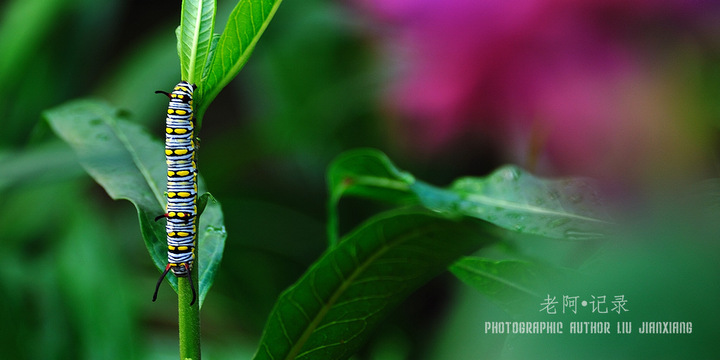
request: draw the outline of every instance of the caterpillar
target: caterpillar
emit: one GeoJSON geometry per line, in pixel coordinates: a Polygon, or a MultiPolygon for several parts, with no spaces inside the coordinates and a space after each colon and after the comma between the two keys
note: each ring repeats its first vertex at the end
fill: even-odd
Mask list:
{"type": "Polygon", "coordinates": [[[167,218],[166,228],[168,253],[168,264],[157,283],[152,301],[156,300],[160,285],[170,270],[178,277],[188,277],[192,292],[191,307],[197,298],[191,275],[195,256],[197,201],[197,171],[195,161],[194,125],[193,106],[193,95],[196,85],[182,81],[176,85],[171,93],[160,91],[155,92],[168,96],[170,100],[167,110],[165,136],[165,151],[167,167],[167,201],[165,214],[156,217],[155,221],[167,218]]]}

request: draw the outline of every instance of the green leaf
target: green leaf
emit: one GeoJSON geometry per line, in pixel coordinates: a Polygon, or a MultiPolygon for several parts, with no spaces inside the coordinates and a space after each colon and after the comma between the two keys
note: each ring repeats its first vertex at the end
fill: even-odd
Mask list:
{"type": "Polygon", "coordinates": [[[446,190],[440,190],[420,182],[413,185],[413,189],[425,206],[432,210],[459,214],[480,218],[514,231],[570,240],[586,240],[604,237],[610,221],[603,209],[597,192],[590,181],[585,179],[570,179],[548,180],[539,178],[517,167],[508,165],[500,168],[486,178],[470,177],[458,179],[446,190]]]}
{"type": "Polygon", "coordinates": [[[230,15],[228,22],[218,41],[216,48],[211,59],[211,64],[207,76],[199,90],[200,92],[197,114],[201,119],[208,106],[218,94],[239,72],[247,61],[255,46],[270,22],[282,1],[278,0],[240,0],[230,15]]]}
{"type": "Polygon", "coordinates": [[[475,220],[455,221],[425,213],[394,213],[374,217],[342,240],[336,247],[330,249],[293,285],[281,295],[270,315],[254,359],[345,359],[354,354],[372,332],[374,327],[412,292],[445,269],[460,256],[495,241],[495,226],[475,220]]]}
{"type": "Polygon", "coordinates": [[[328,183],[331,198],[338,200],[342,195],[348,195],[390,200],[396,202],[409,200],[412,196],[409,191],[415,179],[411,174],[397,169],[388,157],[383,153],[374,149],[358,149],[349,151],[337,157],[330,165],[328,171],[328,183]]]}
{"type": "Polygon", "coordinates": [[[208,52],[208,60],[205,64],[204,68],[203,69],[202,78],[205,79],[208,75],[210,68],[212,59],[218,43],[220,38],[220,34],[213,34],[208,52]]]}
{"type": "Polygon", "coordinates": [[[43,114],[56,134],[73,148],[84,168],[108,193],[113,199],[128,199],[140,208],[150,210],[154,213],[163,213],[166,170],[163,145],[137,125],[124,120],[118,110],[105,102],[93,100],[77,100],[47,111],[43,114]]]}
{"type": "MultiPolygon", "coordinates": [[[[183,27],[179,26],[175,29],[176,40],[177,38],[176,46],[177,48],[178,58],[182,60],[184,56],[183,53],[183,42],[181,41],[182,37],[182,28],[183,27]]],[[[181,77],[187,77],[188,74],[185,73],[183,69],[185,68],[181,63],[181,77]]]]}
{"type": "MultiPolygon", "coordinates": [[[[134,204],[138,212],[141,232],[147,248],[157,268],[162,272],[167,264],[167,249],[164,223],[154,221],[155,216],[164,213],[166,170],[163,144],[137,125],[124,120],[117,109],[104,102],[96,100],[77,100],[46,111],[44,116],[58,136],[72,147],[84,169],[102,186],[113,199],[126,199],[134,204]]],[[[212,283],[223,252],[226,235],[220,205],[211,195],[204,196],[208,204],[198,226],[198,245],[199,291],[201,304],[212,283]]],[[[171,285],[177,292],[177,277],[168,276],[171,285]]],[[[199,189],[204,189],[203,180],[199,177],[199,189]]]]}
{"type": "Polygon", "coordinates": [[[374,149],[356,149],[340,155],[332,162],[327,171],[327,181],[330,195],[328,200],[327,209],[329,215],[328,228],[328,238],[331,246],[337,243],[338,231],[338,216],[337,212],[338,204],[342,196],[346,195],[371,198],[399,203],[409,203],[413,201],[418,202],[409,190],[415,179],[411,174],[398,170],[384,153],[374,149]]]}
{"type": "Polygon", "coordinates": [[[547,180],[538,178],[515,166],[504,166],[486,177],[469,177],[458,179],[449,188],[440,188],[423,182],[396,168],[384,154],[376,150],[361,149],[352,151],[340,156],[330,167],[329,174],[330,199],[329,206],[329,232],[336,231],[336,209],[339,198],[344,195],[350,195],[381,199],[402,204],[418,202],[427,208],[450,217],[467,216],[485,220],[510,230],[554,238],[578,240],[604,237],[605,228],[610,224],[607,215],[603,212],[597,192],[589,181],[580,179],[547,180]]]}
{"type": "Polygon", "coordinates": [[[182,13],[180,26],[178,34],[178,49],[180,56],[182,79],[194,84],[202,79],[203,71],[208,60],[208,55],[213,34],[215,14],[215,0],[183,0],[182,13]]]}
{"type": "Polygon", "coordinates": [[[209,193],[205,193],[198,197],[197,204],[197,212],[198,216],[201,216],[207,206],[208,200],[212,199],[212,201],[216,201],[216,199],[209,193]]]}
{"type": "Polygon", "coordinates": [[[200,305],[202,306],[205,298],[213,283],[223,255],[227,234],[224,224],[224,216],[219,202],[209,193],[205,193],[200,199],[205,198],[207,204],[199,217],[198,260],[199,288],[199,293],[200,305]]]}
{"type": "Polygon", "coordinates": [[[570,270],[563,271],[551,267],[520,260],[503,260],[499,261],[476,257],[464,257],[449,268],[454,275],[467,284],[473,287],[485,295],[492,301],[509,313],[515,315],[525,314],[528,308],[533,308],[548,291],[552,292],[553,284],[559,283],[561,279],[566,280],[572,274],[570,270]]]}

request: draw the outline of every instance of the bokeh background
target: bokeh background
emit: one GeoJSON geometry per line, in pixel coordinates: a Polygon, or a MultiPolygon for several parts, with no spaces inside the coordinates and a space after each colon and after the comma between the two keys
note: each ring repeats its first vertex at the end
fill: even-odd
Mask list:
{"type": "MultiPolygon", "coordinates": [[[[624,200],[623,214],[644,210],[623,245],[614,244],[595,257],[584,247],[567,251],[568,245],[540,239],[520,239],[523,256],[584,268],[595,275],[592,290],[611,296],[626,293],[639,309],[632,321],[698,321],[694,336],[638,339],[516,339],[482,334],[482,321],[511,319],[496,306],[450,276],[442,276],[419,291],[380,330],[358,359],[446,359],[567,357],[568,351],[580,357],[717,357],[720,314],[712,305],[720,297],[718,255],[718,187],[708,180],[710,212],[698,211],[698,204],[671,205],[695,183],[718,177],[720,104],[720,3],[710,0],[514,0],[346,0],[285,0],[242,73],[210,105],[200,135],[199,168],[211,192],[223,205],[229,235],[221,270],[203,308],[203,353],[207,359],[250,358],[276,296],[312,263],[325,248],[325,169],[334,156],[353,147],[376,147],[386,152],[402,168],[431,183],[443,186],[461,175],[484,175],[503,163],[515,163],[543,176],[591,176],[607,185],[612,198],[624,200]]],[[[81,169],[69,147],[59,141],[42,120],[42,111],[79,97],[100,97],[129,112],[130,118],[161,137],[166,99],[152,92],[170,88],[180,79],[174,32],[179,22],[180,1],[10,0],[0,4],[0,105],[2,112],[0,144],[0,358],[14,359],[177,359],[176,298],[165,284],[157,303],[149,302],[157,274],[142,244],[135,211],[129,202],[115,202],[81,169]]],[[[370,202],[350,199],[341,204],[345,230],[383,207],[370,202]]],[[[235,3],[220,0],[216,28],[219,33],[235,3]]]]}

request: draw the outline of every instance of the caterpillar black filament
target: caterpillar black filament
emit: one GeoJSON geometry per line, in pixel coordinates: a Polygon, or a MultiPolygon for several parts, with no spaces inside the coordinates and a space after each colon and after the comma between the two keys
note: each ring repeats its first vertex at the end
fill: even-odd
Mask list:
{"type": "Polygon", "coordinates": [[[156,91],[169,97],[170,101],[167,111],[165,151],[167,166],[167,198],[166,213],[157,217],[156,221],[164,217],[167,221],[166,228],[168,252],[168,263],[156,286],[153,298],[155,302],[161,283],[170,270],[178,277],[188,277],[193,295],[190,305],[193,305],[196,299],[196,292],[192,281],[191,272],[195,258],[195,253],[197,201],[197,174],[195,160],[194,125],[193,106],[193,92],[197,86],[182,81],[176,85],[171,93],[156,91]]]}

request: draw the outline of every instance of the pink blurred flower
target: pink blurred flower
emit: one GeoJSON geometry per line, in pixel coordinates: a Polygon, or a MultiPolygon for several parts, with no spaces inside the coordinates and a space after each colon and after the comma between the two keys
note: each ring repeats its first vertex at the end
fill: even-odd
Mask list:
{"type": "Polygon", "coordinates": [[[490,140],[502,147],[509,161],[524,163],[532,142],[539,139],[541,146],[540,162],[549,170],[596,175],[609,172],[621,173],[671,144],[695,141],[672,124],[675,120],[663,111],[654,110],[672,105],[671,96],[656,89],[672,90],[658,81],[658,67],[653,62],[658,50],[648,40],[663,43],[665,36],[685,27],[711,6],[709,1],[656,0],[445,0],[355,0],[383,24],[390,57],[403,59],[403,65],[390,90],[389,104],[404,120],[403,133],[411,135],[407,140],[423,151],[435,152],[471,132],[480,141],[490,140]],[[647,130],[654,127],[671,129],[677,133],[671,136],[664,130],[647,130]]]}

